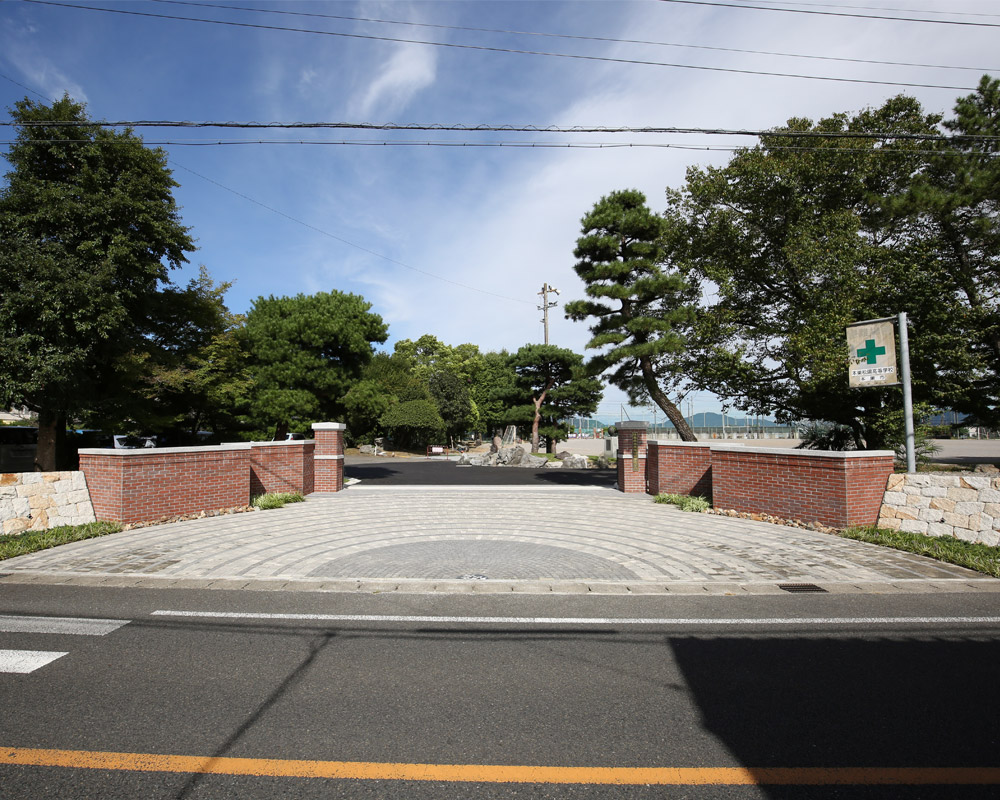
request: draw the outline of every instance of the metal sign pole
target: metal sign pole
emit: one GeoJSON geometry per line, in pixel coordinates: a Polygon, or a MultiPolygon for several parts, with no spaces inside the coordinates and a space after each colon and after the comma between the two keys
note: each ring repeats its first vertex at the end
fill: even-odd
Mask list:
{"type": "Polygon", "coordinates": [[[906,443],[907,472],[911,474],[916,472],[915,445],[915,435],[912,404],[912,397],[909,364],[909,356],[907,318],[906,312],[900,312],[898,316],[898,327],[900,340],[901,372],[903,391],[903,397],[906,443]]]}

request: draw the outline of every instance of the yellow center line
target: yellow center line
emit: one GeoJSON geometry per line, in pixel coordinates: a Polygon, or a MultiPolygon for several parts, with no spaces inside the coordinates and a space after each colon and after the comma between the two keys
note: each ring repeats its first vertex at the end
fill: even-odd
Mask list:
{"type": "Polygon", "coordinates": [[[457,782],[619,785],[1000,785],[1000,768],[929,768],[823,767],[779,768],[721,767],[586,767],[422,764],[238,758],[21,748],[0,748],[0,765],[17,765],[109,770],[274,777],[457,782]]]}

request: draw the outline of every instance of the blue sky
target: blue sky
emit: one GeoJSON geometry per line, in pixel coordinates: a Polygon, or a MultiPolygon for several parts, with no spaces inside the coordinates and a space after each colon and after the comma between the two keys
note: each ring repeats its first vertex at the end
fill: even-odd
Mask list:
{"type": "MultiPolygon", "coordinates": [[[[901,92],[918,97],[928,111],[950,112],[956,97],[969,93],[982,73],[1000,74],[999,27],[922,23],[771,11],[676,2],[320,2],[221,0],[214,4],[120,0],[71,0],[75,7],[8,0],[0,3],[0,105],[70,93],[98,120],[152,120],[677,127],[764,129],[798,115],[812,118],[874,106],[901,92]],[[925,85],[914,87],[744,74],[719,69],[785,73],[925,85]],[[590,60],[428,45],[385,38],[591,56],[590,60]],[[166,19],[164,15],[346,34],[337,36],[166,19]],[[704,49],[722,48],[825,57],[808,59],[704,49]],[[600,41],[531,35],[527,32],[650,42],[600,41]],[[906,62],[931,66],[899,66],[829,59],[906,62]],[[595,59],[660,62],[712,70],[595,59]]],[[[688,166],[726,163],[729,153],[711,149],[753,142],[721,136],[422,131],[151,129],[138,130],[147,142],[164,142],[178,183],[175,195],[200,248],[175,280],[185,282],[203,263],[217,281],[232,281],[228,304],[243,313],[256,297],[338,290],[362,294],[389,325],[390,342],[431,333],[451,345],[472,341],[485,350],[512,349],[543,339],[538,293],[544,281],[560,289],[560,302],[584,296],[571,256],[583,214],[604,194],[623,187],[643,190],[655,211],[664,209],[664,188],[681,184],[688,166]],[[541,148],[472,146],[496,142],[673,144],[686,148],[541,148]],[[375,142],[369,146],[302,142],[375,142]],[[466,143],[457,147],[427,146],[427,142],[466,143]]],[[[990,0],[878,0],[807,1],[744,4],[847,14],[916,17],[1000,26],[1000,8],[990,0]]],[[[560,306],[550,313],[551,342],[583,353],[588,327],[564,319],[560,306]]],[[[609,386],[598,417],[617,418],[623,395],[609,386]]],[[[705,393],[692,398],[694,411],[718,410],[721,401],[705,393]]]]}

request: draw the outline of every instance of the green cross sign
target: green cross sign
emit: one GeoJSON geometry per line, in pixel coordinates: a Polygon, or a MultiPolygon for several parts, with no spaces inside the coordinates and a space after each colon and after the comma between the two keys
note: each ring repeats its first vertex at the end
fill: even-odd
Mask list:
{"type": "Polygon", "coordinates": [[[865,347],[857,350],[857,356],[866,358],[869,365],[873,365],[877,363],[877,356],[886,354],[886,347],[876,347],[876,343],[874,339],[867,339],[865,343],[865,347]]]}

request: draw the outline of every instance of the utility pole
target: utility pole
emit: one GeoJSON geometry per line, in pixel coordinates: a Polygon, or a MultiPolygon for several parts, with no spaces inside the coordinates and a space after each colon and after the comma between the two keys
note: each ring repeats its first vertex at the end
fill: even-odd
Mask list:
{"type": "Polygon", "coordinates": [[[543,297],[543,304],[537,308],[543,311],[544,337],[544,344],[549,345],[549,309],[558,305],[556,301],[548,302],[548,293],[552,292],[558,296],[559,290],[549,286],[546,281],[543,285],[541,290],[538,294],[543,297]]]}

